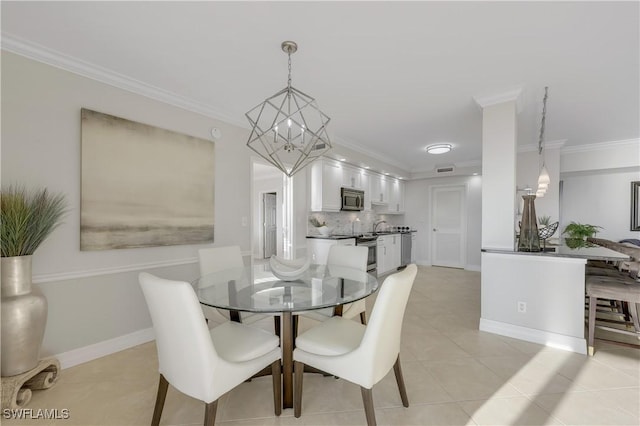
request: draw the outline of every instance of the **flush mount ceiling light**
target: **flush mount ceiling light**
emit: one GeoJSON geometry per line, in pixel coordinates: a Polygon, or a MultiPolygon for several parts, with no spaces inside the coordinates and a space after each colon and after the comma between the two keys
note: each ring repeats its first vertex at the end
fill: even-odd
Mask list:
{"type": "Polygon", "coordinates": [[[426,151],[431,154],[443,154],[448,152],[452,149],[452,145],[450,144],[434,144],[434,145],[427,146],[426,151]]]}
{"type": "Polygon", "coordinates": [[[252,129],[247,144],[256,153],[290,177],[310,163],[327,152],[332,147],[327,132],[327,125],[331,119],[319,109],[314,98],[292,87],[291,82],[291,55],[297,51],[297,44],[292,41],[284,41],[281,45],[282,50],[288,55],[288,77],[287,86],[245,114],[251,125],[252,129]]]}

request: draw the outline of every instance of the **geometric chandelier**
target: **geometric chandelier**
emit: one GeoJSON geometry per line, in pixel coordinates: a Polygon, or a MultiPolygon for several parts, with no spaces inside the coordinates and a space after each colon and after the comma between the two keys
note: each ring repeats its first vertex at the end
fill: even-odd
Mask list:
{"type": "Polygon", "coordinates": [[[330,120],[318,107],[315,99],[291,86],[291,55],[297,51],[297,44],[292,41],[284,41],[281,46],[282,50],[288,54],[288,79],[287,86],[245,114],[252,127],[247,146],[267,161],[279,169],[289,177],[327,152],[331,147],[326,127],[330,120]]]}

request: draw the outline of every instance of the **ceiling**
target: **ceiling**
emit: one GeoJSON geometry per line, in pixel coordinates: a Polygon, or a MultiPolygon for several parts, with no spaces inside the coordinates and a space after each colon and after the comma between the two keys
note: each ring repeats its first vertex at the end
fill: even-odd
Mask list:
{"type": "Polygon", "coordinates": [[[287,84],[287,56],[279,49],[283,40],[295,40],[300,48],[292,57],[292,85],[315,97],[321,109],[332,118],[328,131],[334,142],[372,156],[409,172],[425,172],[442,165],[477,164],[481,159],[481,111],[473,97],[496,95],[521,87],[521,111],[518,117],[518,144],[534,147],[538,142],[544,87],[549,86],[545,140],[552,141],[566,140],[565,147],[639,138],[640,96],[639,2],[182,2],[1,2],[3,49],[19,52],[40,50],[97,75],[107,75],[161,92],[187,106],[229,122],[249,127],[243,114],[287,84]],[[427,145],[444,142],[453,144],[452,152],[435,157],[423,151],[427,145]]]}

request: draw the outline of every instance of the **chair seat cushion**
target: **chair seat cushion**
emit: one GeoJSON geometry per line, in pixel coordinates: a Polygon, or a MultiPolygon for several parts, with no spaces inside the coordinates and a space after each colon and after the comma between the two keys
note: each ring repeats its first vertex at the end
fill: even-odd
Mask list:
{"type": "Polygon", "coordinates": [[[301,350],[309,353],[326,356],[334,356],[344,354],[357,348],[360,344],[366,328],[365,326],[354,321],[338,317],[332,317],[319,325],[310,329],[296,338],[296,347],[301,350]]]}
{"type": "Polygon", "coordinates": [[[266,331],[234,322],[230,321],[210,330],[211,337],[219,356],[229,362],[245,362],[259,357],[279,346],[279,338],[273,334],[266,331]]]}

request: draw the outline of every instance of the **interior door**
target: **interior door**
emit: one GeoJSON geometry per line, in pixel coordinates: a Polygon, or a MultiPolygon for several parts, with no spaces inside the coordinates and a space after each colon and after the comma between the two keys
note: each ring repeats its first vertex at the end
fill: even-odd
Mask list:
{"type": "Polygon", "coordinates": [[[277,253],[277,216],[276,193],[265,193],[263,196],[263,214],[264,222],[263,227],[264,231],[263,242],[263,254],[265,259],[269,258],[277,253]]]}
{"type": "Polygon", "coordinates": [[[465,186],[448,186],[432,188],[432,246],[431,255],[432,265],[459,268],[464,268],[465,260],[465,228],[466,216],[464,203],[465,197],[465,186]]]}

